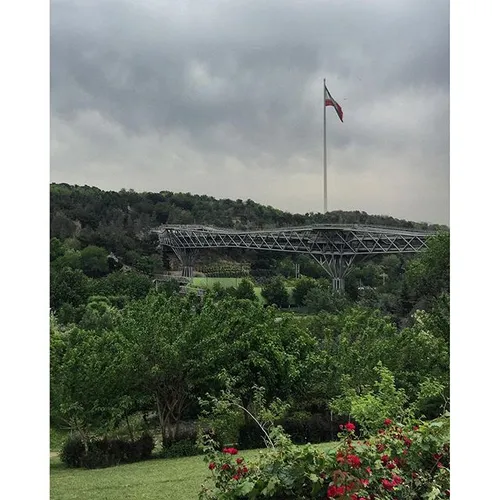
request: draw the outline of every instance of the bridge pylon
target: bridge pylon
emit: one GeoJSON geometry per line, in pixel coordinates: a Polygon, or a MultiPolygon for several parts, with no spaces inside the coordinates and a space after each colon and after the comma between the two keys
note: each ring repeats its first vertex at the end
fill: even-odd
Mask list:
{"type": "Polygon", "coordinates": [[[194,265],[198,252],[196,249],[186,248],[180,248],[172,247],[173,250],[178,259],[180,260],[182,268],[182,277],[192,279],[194,275],[194,265]]]}
{"type": "Polygon", "coordinates": [[[355,258],[355,255],[316,255],[311,253],[311,255],[314,259],[325,271],[330,277],[332,281],[332,288],[333,292],[339,292],[341,293],[345,292],[345,279],[352,270],[352,264],[355,258]]]}

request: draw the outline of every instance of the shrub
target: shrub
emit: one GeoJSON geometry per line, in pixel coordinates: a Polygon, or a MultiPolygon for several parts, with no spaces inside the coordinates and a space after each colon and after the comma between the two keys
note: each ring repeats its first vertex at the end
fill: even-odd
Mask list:
{"type": "Polygon", "coordinates": [[[121,463],[130,463],[150,458],[154,447],[154,439],[148,434],[143,434],[138,440],[132,441],[127,441],[119,439],[107,439],[107,438],[91,440],[87,443],[87,449],[81,438],[72,437],[68,439],[63,447],[61,454],[61,461],[70,467],[101,468],[120,464],[121,463]]]}
{"type": "Polygon", "coordinates": [[[264,497],[277,500],[289,499],[336,498],[342,500],[377,500],[444,499],[449,497],[449,414],[430,422],[409,422],[405,424],[385,418],[382,429],[363,442],[354,441],[356,425],[348,422],[339,434],[340,442],[338,448],[324,452],[310,445],[300,446],[293,445],[288,437],[276,426],[272,432],[272,448],[261,454],[256,463],[248,463],[232,448],[218,452],[208,437],[204,449],[213,487],[202,485],[200,498],[207,500],[218,499],[222,500],[259,498],[264,497]]]}
{"type": "Polygon", "coordinates": [[[160,456],[167,458],[187,457],[190,456],[200,455],[203,451],[197,446],[196,442],[190,439],[184,439],[182,440],[176,441],[170,444],[168,447],[164,448],[160,454],[160,456]]]}
{"type": "Polygon", "coordinates": [[[61,461],[69,467],[81,467],[81,458],[85,453],[85,447],[83,441],[79,437],[70,436],[63,445],[60,456],[61,461]]]}

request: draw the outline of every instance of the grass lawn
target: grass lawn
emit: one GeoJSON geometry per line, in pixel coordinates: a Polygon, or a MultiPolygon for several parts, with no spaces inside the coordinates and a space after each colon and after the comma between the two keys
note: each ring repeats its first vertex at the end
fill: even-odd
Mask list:
{"type": "MultiPolygon", "coordinates": [[[[174,459],[156,459],[132,464],[128,464],[102,469],[87,470],[66,468],[60,461],[58,457],[50,457],[50,482],[51,500],[113,500],[134,499],[163,500],[196,500],[202,483],[207,476],[208,470],[202,456],[174,459]]],[[[259,450],[240,451],[242,457],[248,460],[254,459],[258,456],[259,450]]],[[[325,443],[316,446],[326,450],[335,447],[337,443],[325,443]]]]}

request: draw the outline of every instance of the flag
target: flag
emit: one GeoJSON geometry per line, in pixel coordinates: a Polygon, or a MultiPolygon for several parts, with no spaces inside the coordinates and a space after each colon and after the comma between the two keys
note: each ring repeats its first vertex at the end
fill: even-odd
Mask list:
{"type": "Polygon", "coordinates": [[[325,107],[328,106],[333,106],[335,109],[342,123],[343,121],[343,111],[341,107],[333,98],[325,85],[324,88],[324,95],[325,107]]]}

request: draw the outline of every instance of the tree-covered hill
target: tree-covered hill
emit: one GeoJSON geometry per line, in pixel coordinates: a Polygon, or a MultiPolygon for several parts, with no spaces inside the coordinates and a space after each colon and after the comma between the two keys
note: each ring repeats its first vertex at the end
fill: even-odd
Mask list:
{"type": "Polygon", "coordinates": [[[165,191],[157,193],[146,192],[138,193],[132,190],[106,191],[94,187],[52,183],[50,187],[51,236],[63,241],[69,238],[77,238],[81,248],[91,245],[102,247],[128,261],[137,260],[137,256],[149,256],[155,254],[155,243],[148,233],[150,229],[166,223],[175,224],[204,224],[228,228],[243,229],[259,229],[323,223],[345,223],[379,225],[406,228],[437,229],[441,226],[403,220],[383,215],[372,215],[358,211],[333,211],[326,214],[316,213],[294,214],[271,207],[258,204],[251,200],[216,199],[205,195],[193,195],[189,193],[176,193],[165,191]]]}

